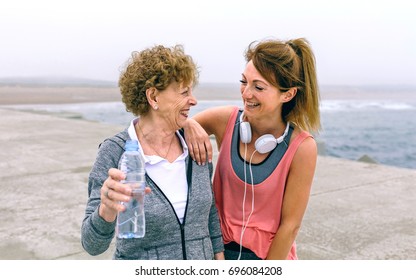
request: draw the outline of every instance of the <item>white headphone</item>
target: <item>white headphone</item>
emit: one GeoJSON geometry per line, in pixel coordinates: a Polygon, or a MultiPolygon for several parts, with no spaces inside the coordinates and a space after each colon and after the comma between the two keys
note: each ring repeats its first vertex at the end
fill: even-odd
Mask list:
{"type": "MultiPolygon", "coordinates": [[[[287,122],[286,128],[282,136],[276,138],[271,134],[267,134],[263,135],[257,139],[255,143],[255,147],[258,152],[263,154],[271,151],[279,144],[283,142],[285,137],[287,136],[289,129],[289,122],[287,122]]],[[[243,121],[244,113],[242,113],[240,117],[240,137],[242,142],[245,143],[250,143],[252,138],[251,127],[249,123],[250,122],[245,122],[243,121]]]]}

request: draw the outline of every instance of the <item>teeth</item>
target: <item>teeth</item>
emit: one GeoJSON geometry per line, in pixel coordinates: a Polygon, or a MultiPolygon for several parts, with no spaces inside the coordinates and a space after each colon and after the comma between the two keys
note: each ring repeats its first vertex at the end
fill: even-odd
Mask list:
{"type": "Polygon", "coordinates": [[[259,104],[260,103],[256,103],[246,102],[246,105],[249,106],[258,106],[259,104]]]}

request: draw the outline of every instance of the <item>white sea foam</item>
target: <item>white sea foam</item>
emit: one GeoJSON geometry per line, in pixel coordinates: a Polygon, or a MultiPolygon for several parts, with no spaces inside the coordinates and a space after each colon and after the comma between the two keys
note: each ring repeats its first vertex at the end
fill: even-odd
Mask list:
{"type": "Polygon", "coordinates": [[[321,111],[343,111],[366,110],[399,110],[416,110],[416,104],[401,102],[384,100],[380,101],[366,100],[323,100],[320,107],[321,111]]]}

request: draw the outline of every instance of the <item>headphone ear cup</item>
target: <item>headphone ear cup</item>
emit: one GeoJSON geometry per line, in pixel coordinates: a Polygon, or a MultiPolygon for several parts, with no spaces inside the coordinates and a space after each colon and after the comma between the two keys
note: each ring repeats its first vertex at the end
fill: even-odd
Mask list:
{"type": "Polygon", "coordinates": [[[258,138],[255,143],[255,147],[258,152],[263,154],[271,151],[277,146],[277,142],[275,137],[269,133],[258,138]]]}
{"type": "Polygon", "coordinates": [[[240,122],[240,138],[243,143],[250,143],[251,141],[251,135],[252,137],[251,131],[251,127],[249,123],[250,122],[240,122]]]}

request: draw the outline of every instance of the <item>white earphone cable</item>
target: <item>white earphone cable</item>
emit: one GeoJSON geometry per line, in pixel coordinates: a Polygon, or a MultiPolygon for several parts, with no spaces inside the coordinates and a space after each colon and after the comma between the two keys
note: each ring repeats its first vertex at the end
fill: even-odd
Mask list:
{"type": "Polygon", "coordinates": [[[246,222],[245,221],[245,209],[246,191],[247,181],[246,170],[245,161],[247,153],[247,144],[245,144],[244,162],[244,193],[242,207],[242,212],[243,210],[242,217],[243,217],[242,222],[242,229],[240,237],[240,243],[239,241],[240,246],[240,250],[238,258],[238,260],[240,260],[242,251],[243,236],[246,229],[248,225],[250,219],[254,211],[254,182],[251,164],[252,163],[252,159],[257,150],[254,151],[251,156],[249,162],[249,167],[251,179],[252,199],[252,205],[251,210],[246,222]]]}
{"type": "Polygon", "coordinates": [[[242,251],[242,240],[244,231],[245,213],[245,201],[246,197],[247,175],[245,163],[245,161],[247,153],[247,143],[244,143],[245,148],[244,151],[243,167],[244,169],[244,193],[242,205],[242,229],[240,237],[240,243],[239,241],[240,247],[239,255],[237,260],[240,260],[241,255],[242,251]]]}

